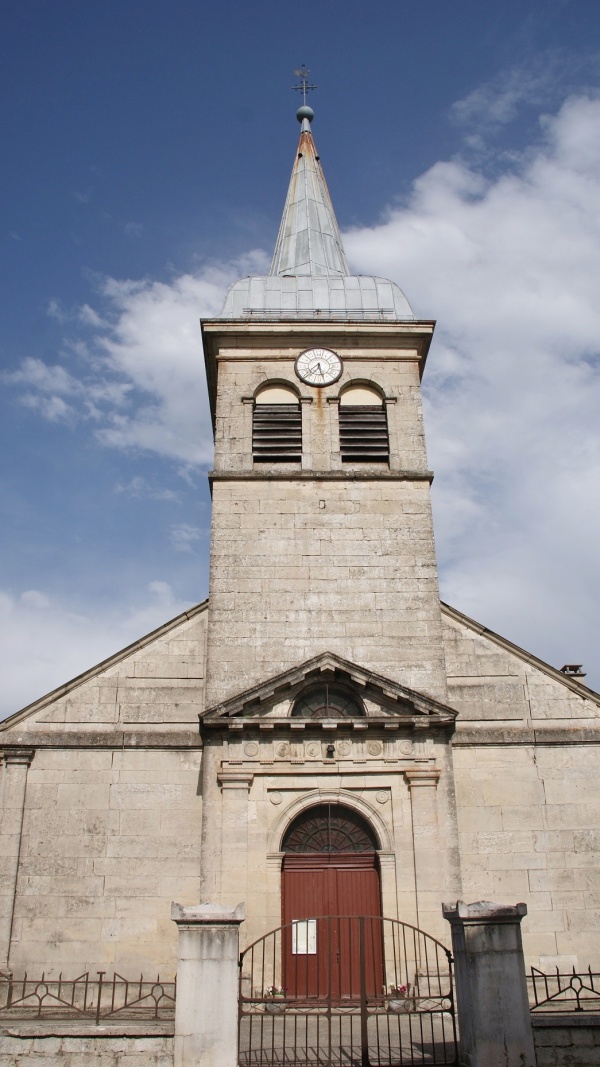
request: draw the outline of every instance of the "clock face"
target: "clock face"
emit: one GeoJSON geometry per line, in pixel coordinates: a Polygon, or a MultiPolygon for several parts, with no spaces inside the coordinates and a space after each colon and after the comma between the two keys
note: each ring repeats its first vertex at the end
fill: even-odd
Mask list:
{"type": "Polygon", "coordinates": [[[298,377],[304,382],[310,385],[321,386],[332,384],[340,378],[343,368],[341,359],[335,352],[322,348],[312,348],[301,353],[296,359],[295,370],[298,377]]]}

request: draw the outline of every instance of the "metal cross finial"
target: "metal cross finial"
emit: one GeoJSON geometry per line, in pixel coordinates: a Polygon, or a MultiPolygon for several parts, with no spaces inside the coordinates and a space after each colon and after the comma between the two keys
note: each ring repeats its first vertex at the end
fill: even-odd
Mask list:
{"type": "Polygon", "coordinates": [[[308,84],[308,76],[310,72],[306,67],[304,63],[301,68],[294,71],[295,75],[301,79],[301,84],[295,85],[291,88],[295,90],[301,91],[303,95],[303,105],[306,105],[306,95],[308,91],[317,89],[317,86],[313,84],[308,84]]]}

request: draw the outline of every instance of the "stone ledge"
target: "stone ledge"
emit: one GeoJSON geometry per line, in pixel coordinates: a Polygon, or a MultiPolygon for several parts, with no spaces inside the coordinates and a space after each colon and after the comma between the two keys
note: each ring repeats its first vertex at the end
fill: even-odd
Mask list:
{"type": "Polygon", "coordinates": [[[476,726],[472,721],[466,726],[459,718],[456,723],[456,730],[452,742],[453,747],[464,747],[484,745],[504,745],[508,744],[521,745],[544,744],[548,745],[581,744],[600,744],[600,723],[574,727],[572,719],[567,719],[563,725],[554,724],[542,727],[535,727],[530,724],[510,725],[502,725],[498,723],[482,722],[476,726]]]}
{"type": "Polygon", "coordinates": [[[587,1027],[593,1029],[600,1028],[600,1012],[582,1012],[531,1012],[531,1024],[534,1029],[555,1028],[566,1028],[587,1027]]]}
{"type": "Polygon", "coordinates": [[[68,731],[51,729],[55,724],[51,723],[47,732],[30,732],[12,735],[7,732],[4,738],[0,735],[0,752],[26,742],[31,748],[88,749],[106,748],[111,749],[146,749],[150,748],[167,749],[202,749],[197,729],[178,729],[170,730],[162,728],[155,731],[91,730],[74,729],[68,731]]]}
{"type": "Polygon", "coordinates": [[[79,1020],[47,1021],[40,1020],[36,1022],[27,1021],[22,1023],[14,1022],[0,1024],[0,1037],[10,1037],[20,1039],[67,1037],[71,1038],[80,1037],[105,1039],[110,1038],[129,1037],[140,1038],[174,1037],[174,1020],[154,1020],[150,1022],[116,1022],[97,1025],[90,1023],[83,1023],[79,1020]]]}
{"type": "Polygon", "coordinates": [[[288,466],[285,471],[266,471],[253,469],[248,471],[209,471],[207,477],[211,485],[216,481],[291,481],[338,481],[342,482],[355,481],[422,481],[432,483],[434,476],[433,472],[428,470],[382,470],[358,471],[345,469],[324,471],[290,470],[288,466]]]}

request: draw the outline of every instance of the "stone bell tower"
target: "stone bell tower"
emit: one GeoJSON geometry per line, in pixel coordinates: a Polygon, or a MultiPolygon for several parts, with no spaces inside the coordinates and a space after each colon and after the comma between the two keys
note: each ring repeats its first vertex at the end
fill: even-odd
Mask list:
{"type": "Polygon", "coordinates": [[[212,473],[213,509],[207,663],[207,708],[323,652],[331,652],[435,699],[445,700],[445,674],[427,462],[422,421],[420,381],[435,323],[417,319],[400,289],[388,279],[351,275],[311,129],[313,111],[305,106],[298,110],[301,132],[270,274],[241,280],[230,287],[221,316],[201,323],[215,432],[215,465],[212,473]]]}

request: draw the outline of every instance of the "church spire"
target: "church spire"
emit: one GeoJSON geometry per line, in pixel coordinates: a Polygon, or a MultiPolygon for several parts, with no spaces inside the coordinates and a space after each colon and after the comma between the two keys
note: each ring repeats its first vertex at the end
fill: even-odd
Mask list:
{"type": "Polygon", "coordinates": [[[302,275],[342,277],[350,274],[338,226],[310,127],[314,114],[311,108],[305,104],[298,109],[297,117],[301,124],[301,134],[269,275],[298,276],[302,275]]]}

